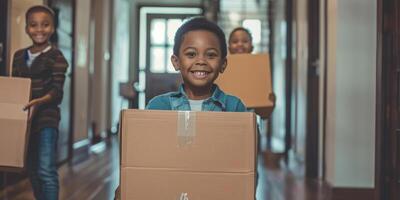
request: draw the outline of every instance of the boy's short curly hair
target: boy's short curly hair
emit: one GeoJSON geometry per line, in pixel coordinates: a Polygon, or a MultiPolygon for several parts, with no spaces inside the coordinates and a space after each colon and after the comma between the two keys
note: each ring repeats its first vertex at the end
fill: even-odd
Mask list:
{"type": "Polygon", "coordinates": [[[224,58],[227,56],[227,46],[224,32],[222,30],[218,25],[206,19],[207,18],[196,16],[198,17],[193,17],[189,19],[180,26],[175,34],[174,41],[173,51],[174,55],[178,56],[179,54],[180,47],[186,33],[191,31],[200,30],[204,30],[209,31],[215,34],[217,37],[219,41],[221,53],[221,57],[224,58]]]}
{"type": "Polygon", "coordinates": [[[52,20],[53,20],[54,23],[54,20],[55,14],[53,10],[49,7],[45,5],[35,5],[31,7],[26,11],[25,16],[26,24],[28,21],[29,16],[33,14],[33,13],[40,12],[44,12],[50,15],[52,20]]]}
{"type": "Polygon", "coordinates": [[[253,41],[252,35],[250,31],[247,29],[243,27],[238,27],[234,29],[233,29],[230,34],[229,37],[229,41],[231,41],[233,34],[237,31],[243,31],[247,33],[251,42],[253,41]]]}

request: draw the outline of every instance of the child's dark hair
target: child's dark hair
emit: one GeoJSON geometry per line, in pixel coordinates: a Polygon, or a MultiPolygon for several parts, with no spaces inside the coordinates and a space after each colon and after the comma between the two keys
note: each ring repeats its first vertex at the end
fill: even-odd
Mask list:
{"type": "Polygon", "coordinates": [[[40,12],[44,12],[50,15],[52,20],[53,20],[54,23],[54,20],[55,14],[53,10],[49,7],[44,5],[36,5],[31,7],[26,11],[25,16],[26,22],[27,24],[29,16],[33,14],[34,13],[40,12]]]}
{"type": "Polygon", "coordinates": [[[224,58],[227,56],[227,46],[224,32],[222,30],[218,25],[210,21],[203,17],[192,17],[180,26],[175,34],[173,51],[174,55],[178,56],[179,54],[180,47],[183,40],[184,36],[187,32],[198,30],[206,30],[211,32],[215,34],[217,37],[219,41],[221,53],[221,57],[224,58]]]}
{"type": "Polygon", "coordinates": [[[251,41],[253,40],[252,35],[249,30],[243,27],[238,27],[234,29],[233,29],[230,34],[229,37],[229,42],[232,38],[233,34],[237,31],[243,31],[247,33],[249,37],[250,41],[251,41]]]}

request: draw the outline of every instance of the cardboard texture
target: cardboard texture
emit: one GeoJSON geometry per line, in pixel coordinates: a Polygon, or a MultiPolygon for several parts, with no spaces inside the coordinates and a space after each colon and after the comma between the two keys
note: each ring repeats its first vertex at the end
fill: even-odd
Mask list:
{"type": "Polygon", "coordinates": [[[254,109],[257,114],[264,118],[268,118],[272,112],[274,104],[269,98],[273,91],[272,89],[270,65],[269,54],[236,54],[234,55],[228,55],[227,59],[228,61],[228,65],[224,73],[219,76],[215,83],[226,93],[239,97],[243,101],[247,108],[254,109]]]}
{"type": "Polygon", "coordinates": [[[23,169],[25,165],[27,146],[29,137],[28,122],[28,111],[23,111],[23,107],[29,102],[31,91],[31,83],[30,79],[20,78],[0,77],[0,131],[1,129],[0,138],[0,171],[18,171],[23,169]]]}
{"type": "Polygon", "coordinates": [[[254,199],[255,191],[256,149],[255,114],[250,112],[243,113],[223,112],[156,111],[152,110],[124,110],[121,114],[120,132],[121,136],[121,196],[123,200],[145,199],[150,200],[169,199],[178,200],[182,199],[199,200],[205,199],[212,200],[220,200],[224,199],[235,200],[254,199]]]}

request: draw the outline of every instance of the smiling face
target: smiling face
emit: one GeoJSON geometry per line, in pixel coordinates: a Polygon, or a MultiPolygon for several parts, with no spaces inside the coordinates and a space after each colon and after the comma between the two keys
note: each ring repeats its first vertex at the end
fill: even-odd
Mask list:
{"type": "Polygon", "coordinates": [[[253,49],[253,47],[251,39],[249,35],[246,31],[242,30],[238,30],[233,33],[229,41],[229,52],[232,54],[251,53],[253,49]]]}
{"type": "Polygon", "coordinates": [[[53,21],[51,15],[45,12],[33,12],[33,13],[29,15],[26,26],[26,32],[32,40],[34,46],[42,46],[46,47],[52,34],[54,33],[54,28],[53,21]]]}
{"type": "Polygon", "coordinates": [[[222,58],[219,39],[214,33],[204,30],[197,30],[193,31],[190,31],[185,34],[179,50],[179,55],[172,55],[171,58],[172,63],[175,69],[180,71],[183,79],[186,92],[189,93],[194,91],[207,92],[211,92],[211,88],[213,83],[219,74],[223,72],[226,66],[226,58],[222,58]]]}

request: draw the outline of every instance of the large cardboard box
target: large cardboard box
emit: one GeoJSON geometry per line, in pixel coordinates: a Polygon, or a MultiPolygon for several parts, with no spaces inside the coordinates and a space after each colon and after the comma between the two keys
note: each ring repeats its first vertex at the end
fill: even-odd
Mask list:
{"type": "Polygon", "coordinates": [[[30,79],[20,78],[0,77],[0,170],[5,171],[15,171],[22,170],[24,167],[29,136],[28,132],[28,111],[23,111],[23,107],[29,102],[31,91],[31,83],[30,79]]]}
{"type": "Polygon", "coordinates": [[[256,149],[255,114],[250,112],[243,113],[223,112],[160,111],[148,110],[123,110],[121,116],[121,177],[120,181],[121,191],[121,199],[126,200],[158,200],[162,199],[177,200],[250,200],[255,198],[256,149]]]}
{"type": "Polygon", "coordinates": [[[257,114],[264,118],[268,118],[273,110],[274,102],[269,98],[272,93],[272,89],[269,54],[236,54],[234,55],[228,55],[227,59],[228,61],[228,65],[224,73],[220,75],[216,81],[216,84],[225,92],[237,96],[243,101],[247,108],[254,109],[257,114]]]}

